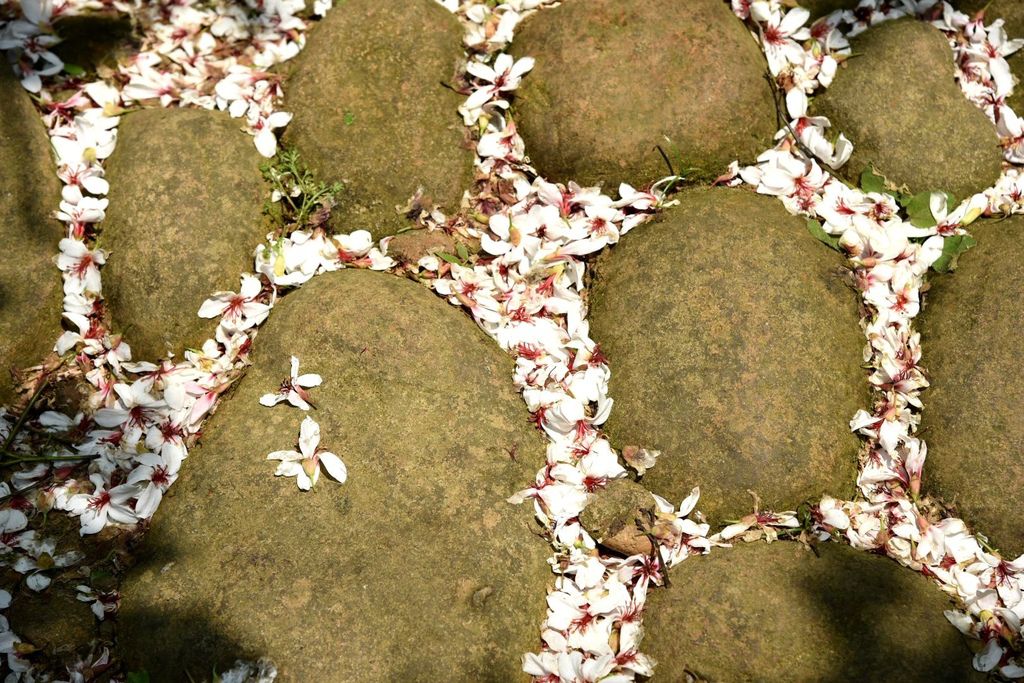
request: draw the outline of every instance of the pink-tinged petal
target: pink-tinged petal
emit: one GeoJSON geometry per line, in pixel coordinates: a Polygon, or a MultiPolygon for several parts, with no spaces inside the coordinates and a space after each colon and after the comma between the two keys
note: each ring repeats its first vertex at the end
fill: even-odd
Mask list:
{"type": "Polygon", "coordinates": [[[111,504],[109,507],[108,516],[111,521],[122,524],[133,524],[137,522],[138,518],[132,509],[123,505],[111,504]]]}
{"type": "Polygon", "coordinates": [[[273,407],[285,399],[285,397],[279,393],[266,393],[259,400],[260,404],[267,407],[273,407]]]}
{"type": "Polygon", "coordinates": [[[107,516],[105,507],[99,510],[87,509],[80,517],[81,528],[80,535],[89,535],[98,533],[105,526],[107,516]]]}
{"type": "Polygon", "coordinates": [[[493,95],[493,88],[486,87],[474,91],[467,99],[464,105],[466,109],[473,110],[481,107],[491,100],[493,95]]]}
{"type": "Polygon", "coordinates": [[[320,452],[319,457],[321,463],[330,476],[340,483],[344,483],[347,479],[347,468],[337,455],[329,452],[320,452]]]}
{"type": "Polygon", "coordinates": [[[313,407],[305,400],[296,391],[292,390],[287,393],[286,400],[293,406],[299,408],[305,411],[308,411],[313,407]]]}
{"type": "Polygon", "coordinates": [[[788,11],[778,26],[786,35],[795,33],[809,20],[810,12],[806,9],[798,7],[788,11]]]}
{"type": "Polygon", "coordinates": [[[496,74],[501,74],[509,72],[512,68],[515,61],[511,54],[505,53],[501,53],[496,58],[494,62],[493,71],[496,74]]]}
{"type": "Polygon", "coordinates": [[[276,129],[284,127],[288,125],[292,118],[292,114],[287,112],[282,112],[278,111],[271,114],[266,120],[266,126],[272,129],[276,129]]]}
{"type": "Polygon", "coordinates": [[[259,278],[251,275],[243,275],[241,279],[240,295],[246,299],[251,299],[257,296],[262,289],[262,284],[259,278]]]}
{"type": "Polygon", "coordinates": [[[514,64],[509,73],[510,77],[514,79],[518,79],[533,69],[535,62],[534,58],[530,57],[523,57],[514,64]]]}

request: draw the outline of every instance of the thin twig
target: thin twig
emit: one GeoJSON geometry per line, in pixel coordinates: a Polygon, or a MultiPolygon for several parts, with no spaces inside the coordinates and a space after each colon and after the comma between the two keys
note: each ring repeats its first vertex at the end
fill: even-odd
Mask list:
{"type": "Polygon", "coordinates": [[[7,451],[20,431],[32,408],[44,389],[48,383],[48,377],[44,376],[42,380],[26,406],[22,411],[10,432],[8,434],[2,446],[0,446],[0,450],[7,451]]]}

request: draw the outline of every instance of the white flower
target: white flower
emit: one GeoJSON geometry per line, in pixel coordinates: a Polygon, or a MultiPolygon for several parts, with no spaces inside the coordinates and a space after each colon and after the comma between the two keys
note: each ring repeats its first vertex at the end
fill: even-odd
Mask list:
{"type": "Polygon", "coordinates": [[[99,267],[105,263],[106,253],[99,249],[92,251],[82,241],[71,238],[64,238],[59,242],[60,254],[57,258],[57,264],[59,269],[66,274],[65,281],[65,292],[79,294],[87,291],[97,294],[101,293],[101,281],[99,267]]]}
{"type": "Polygon", "coordinates": [[[784,14],[778,10],[772,12],[760,25],[763,47],[772,74],[777,75],[783,71],[791,64],[803,64],[805,52],[798,42],[810,38],[810,33],[804,26],[811,14],[805,9],[796,7],[784,14]]]}
{"type": "Polygon", "coordinates": [[[199,317],[212,318],[223,316],[222,324],[227,324],[232,330],[242,331],[258,325],[267,318],[272,306],[259,301],[263,286],[259,278],[252,275],[242,275],[239,293],[223,291],[217,292],[203,303],[198,312],[199,317]]]}
{"type": "Polygon", "coordinates": [[[19,546],[26,554],[17,558],[13,565],[14,570],[23,574],[27,574],[26,583],[29,588],[35,591],[40,591],[49,586],[51,580],[44,572],[48,570],[68,567],[84,558],[84,554],[79,551],[71,551],[60,554],[56,553],[56,539],[50,538],[41,540],[37,540],[35,531],[29,531],[22,535],[19,541],[19,546]]]}
{"type": "Polygon", "coordinates": [[[273,130],[285,127],[291,120],[292,114],[284,112],[275,112],[267,116],[257,115],[250,123],[250,127],[253,132],[257,149],[262,156],[269,158],[274,156],[277,151],[277,137],[273,130]]]}
{"type": "Polygon", "coordinates": [[[473,76],[486,83],[472,93],[463,106],[470,110],[481,107],[491,99],[501,93],[514,90],[518,87],[522,77],[534,67],[534,59],[529,57],[516,60],[509,54],[503,53],[497,56],[492,67],[482,62],[470,61],[467,65],[467,71],[473,76]]]}
{"type": "Polygon", "coordinates": [[[116,591],[106,592],[98,591],[87,585],[81,584],[76,587],[78,594],[75,598],[82,602],[90,603],[90,608],[94,615],[99,620],[103,620],[106,614],[114,612],[117,610],[120,604],[120,594],[116,591]]]}
{"type": "Polygon", "coordinates": [[[298,374],[299,360],[292,355],[291,360],[291,376],[282,382],[277,392],[264,394],[260,399],[260,404],[271,408],[281,402],[286,401],[290,404],[303,410],[308,411],[311,407],[308,394],[304,389],[319,386],[322,382],[321,376],[317,374],[298,374]]]}
{"type": "Polygon", "coordinates": [[[73,514],[80,517],[81,525],[80,535],[94,534],[103,529],[109,521],[122,524],[133,524],[138,521],[136,514],[127,504],[138,492],[138,486],[127,484],[108,489],[101,475],[93,474],[89,477],[95,488],[93,494],[77,494],[68,499],[68,510],[73,514]]]}
{"type": "Polygon", "coordinates": [[[344,483],[347,478],[347,469],[343,462],[335,454],[318,449],[320,438],[320,427],[311,417],[305,417],[300,428],[299,451],[276,451],[268,454],[267,459],[281,461],[275,472],[275,476],[297,476],[297,485],[301,490],[308,491],[319,479],[321,465],[338,483],[344,483]]]}
{"type": "Polygon", "coordinates": [[[138,487],[137,499],[134,510],[140,519],[147,519],[153,515],[162,500],[162,496],[177,479],[177,471],[159,455],[152,453],[146,453],[137,458],[139,466],[131,472],[127,479],[126,484],[138,487]]]}

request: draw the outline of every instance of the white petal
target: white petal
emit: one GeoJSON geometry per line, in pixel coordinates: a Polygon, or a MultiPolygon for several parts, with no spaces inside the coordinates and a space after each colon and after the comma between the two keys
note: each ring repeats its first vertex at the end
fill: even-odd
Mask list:
{"type": "Polygon", "coordinates": [[[273,407],[286,398],[279,393],[266,393],[259,400],[260,404],[267,407],[273,407]]]}
{"type": "Polygon", "coordinates": [[[347,468],[341,460],[335,454],[328,452],[321,452],[319,456],[321,464],[328,473],[332,477],[340,483],[344,483],[347,478],[347,468]]]}
{"type": "Polygon", "coordinates": [[[257,133],[254,139],[257,149],[261,155],[267,158],[273,157],[277,151],[277,139],[272,129],[265,127],[257,133]]]}
{"type": "Polygon", "coordinates": [[[313,456],[320,441],[320,426],[311,417],[305,417],[300,428],[300,436],[299,440],[300,450],[307,458],[313,456]]]}

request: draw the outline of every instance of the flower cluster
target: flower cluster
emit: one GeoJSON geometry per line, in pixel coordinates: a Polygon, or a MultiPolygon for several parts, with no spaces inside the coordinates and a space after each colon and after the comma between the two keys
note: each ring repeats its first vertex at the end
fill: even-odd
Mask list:
{"type": "Polygon", "coordinates": [[[697,490],[677,507],[657,497],[658,556],[637,555],[622,559],[602,553],[578,519],[590,496],[628,473],[600,429],[613,406],[608,393],[609,368],[599,346],[590,338],[586,304],[582,295],[587,256],[602,250],[667,205],[664,189],[678,179],[669,178],[643,190],[622,184],[615,199],[596,188],[548,183],[526,163],[523,142],[507,112],[511,93],[533,65],[528,57],[516,61],[503,50],[524,14],[551,2],[509,2],[493,7],[471,3],[455,8],[466,26],[466,43],[472,56],[466,69],[470,86],[460,112],[475,132],[478,176],[486,178],[471,201],[470,213],[477,217],[482,253],[469,263],[426,256],[417,263],[420,277],[453,304],[464,307],[490,336],[516,359],[514,382],[521,391],[535,424],[548,438],[546,464],[531,485],[511,498],[513,502],[533,501],[536,517],[547,527],[556,555],[549,561],[558,576],[542,629],[543,651],[524,657],[524,670],[540,680],[630,680],[653,673],[653,662],[639,651],[642,614],[649,584],[662,582],[666,567],[711,548],[708,525],[689,518],[700,494],[697,490]]]}

